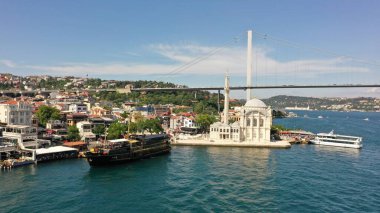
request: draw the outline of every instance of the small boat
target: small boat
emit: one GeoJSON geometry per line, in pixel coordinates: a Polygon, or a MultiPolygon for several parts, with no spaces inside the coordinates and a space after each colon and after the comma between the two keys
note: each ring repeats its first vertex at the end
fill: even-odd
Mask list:
{"type": "Polygon", "coordinates": [[[366,118],[362,120],[369,121],[369,118],[366,118]]]}
{"type": "Polygon", "coordinates": [[[362,148],[362,137],[351,136],[334,134],[334,130],[333,130],[329,133],[318,133],[314,139],[310,140],[310,143],[320,145],[335,146],[340,147],[355,148],[357,149],[362,148]]]}
{"type": "Polygon", "coordinates": [[[17,167],[26,166],[26,165],[35,164],[36,162],[36,161],[30,158],[26,158],[22,157],[24,158],[14,159],[10,159],[4,160],[0,166],[1,169],[9,169],[17,167]]]}
{"type": "Polygon", "coordinates": [[[323,119],[323,116],[319,115],[321,116],[318,116],[319,119],[323,119]]]}

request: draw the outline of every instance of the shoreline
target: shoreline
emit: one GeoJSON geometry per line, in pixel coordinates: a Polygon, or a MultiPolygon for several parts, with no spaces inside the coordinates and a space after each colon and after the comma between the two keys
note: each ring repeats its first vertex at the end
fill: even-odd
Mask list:
{"type": "Polygon", "coordinates": [[[270,142],[264,143],[257,143],[237,142],[212,142],[204,140],[177,140],[176,142],[172,142],[171,145],[176,146],[204,146],[225,147],[234,147],[255,148],[271,148],[286,149],[291,148],[291,144],[287,141],[270,142]]]}

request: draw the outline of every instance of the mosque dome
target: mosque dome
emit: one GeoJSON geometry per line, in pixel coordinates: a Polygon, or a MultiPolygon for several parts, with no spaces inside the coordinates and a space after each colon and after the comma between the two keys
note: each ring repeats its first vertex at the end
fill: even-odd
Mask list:
{"type": "Polygon", "coordinates": [[[265,103],[262,101],[258,99],[254,98],[255,99],[252,99],[246,102],[245,107],[261,108],[265,108],[267,107],[265,103]]]}

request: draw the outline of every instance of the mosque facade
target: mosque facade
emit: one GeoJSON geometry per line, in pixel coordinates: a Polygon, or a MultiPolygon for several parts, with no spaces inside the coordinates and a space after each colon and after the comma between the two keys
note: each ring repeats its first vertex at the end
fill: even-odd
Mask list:
{"type": "Polygon", "coordinates": [[[225,92],[225,100],[223,118],[222,122],[217,122],[211,125],[210,126],[210,141],[217,142],[236,142],[259,143],[263,143],[270,142],[270,131],[272,123],[272,111],[271,107],[266,106],[264,102],[258,99],[254,98],[246,102],[246,103],[240,110],[240,117],[239,121],[229,124],[228,114],[229,104],[229,79],[226,75],[225,92]]]}

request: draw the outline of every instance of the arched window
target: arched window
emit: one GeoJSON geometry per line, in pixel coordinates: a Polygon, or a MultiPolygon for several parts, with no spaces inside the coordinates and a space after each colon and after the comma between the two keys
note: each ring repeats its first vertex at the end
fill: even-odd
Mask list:
{"type": "Polygon", "coordinates": [[[257,127],[257,119],[255,117],[253,121],[253,126],[257,127]]]}
{"type": "Polygon", "coordinates": [[[262,119],[260,119],[260,127],[263,127],[264,123],[264,120],[262,119]]]}
{"type": "Polygon", "coordinates": [[[251,125],[250,118],[247,118],[246,123],[247,126],[250,126],[251,125]]]}

